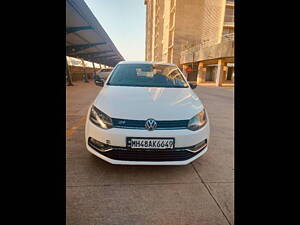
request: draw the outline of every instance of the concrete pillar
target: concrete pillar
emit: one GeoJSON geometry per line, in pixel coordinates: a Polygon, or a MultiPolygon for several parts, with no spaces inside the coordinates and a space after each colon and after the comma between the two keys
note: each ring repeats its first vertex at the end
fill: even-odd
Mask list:
{"type": "Polygon", "coordinates": [[[203,83],[205,82],[206,68],[204,67],[204,63],[200,62],[198,66],[197,82],[197,84],[203,83]]]}
{"type": "Polygon", "coordinates": [[[218,87],[222,86],[222,85],[224,78],[224,67],[225,63],[224,59],[219,59],[218,61],[218,65],[216,77],[216,86],[220,86],[218,87]]]}
{"type": "Polygon", "coordinates": [[[228,70],[227,64],[225,64],[224,67],[223,80],[224,81],[226,81],[228,70]]]}

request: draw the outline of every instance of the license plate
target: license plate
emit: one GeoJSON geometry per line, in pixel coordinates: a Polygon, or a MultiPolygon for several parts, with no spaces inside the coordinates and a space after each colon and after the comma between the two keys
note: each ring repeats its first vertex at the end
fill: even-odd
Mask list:
{"type": "Polygon", "coordinates": [[[175,145],[175,139],[173,138],[138,138],[128,137],[127,140],[127,147],[133,149],[173,149],[175,145]]]}

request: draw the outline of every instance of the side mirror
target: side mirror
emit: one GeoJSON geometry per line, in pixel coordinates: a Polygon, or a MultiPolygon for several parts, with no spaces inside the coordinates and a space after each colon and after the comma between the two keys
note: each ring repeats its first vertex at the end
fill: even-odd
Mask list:
{"type": "Polygon", "coordinates": [[[98,86],[104,87],[102,86],[104,86],[104,82],[101,78],[100,80],[95,80],[95,84],[98,86]]]}
{"type": "Polygon", "coordinates": [[[197,86],[197,84],[191,83],[189,82],[190,87],[193,89],[195,89],[197,86]]]}

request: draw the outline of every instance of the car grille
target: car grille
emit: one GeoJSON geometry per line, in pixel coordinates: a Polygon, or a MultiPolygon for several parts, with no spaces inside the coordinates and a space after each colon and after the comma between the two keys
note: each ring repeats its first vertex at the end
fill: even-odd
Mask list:
{"type": "MultiPolygon", "coordinates": [[[[112,118],[113,123],[113,127],[117,128],[130,129],[146,129],[145,126],[146,120],[132,120],[120,119],[112,118]]],[[[160,130],[181,129],[187,129],[188,124],[189,120],[179,120],[169,121],[165,120],[167,121],[156,121],[157,125],[156,130],[160,130]]]]}
{"type": "Polygon", "coordinates": [[[146,151],[126,150],[128,151],[120,150],[111,150],[113,151],[103,152],[98,152],[105,156],[112,159],[116,160],[133,161],[183,161],[188,159],[200,153],[202,151],[196,152],[198,153],[193,153],[186,151],[156,151],[150,150],[146,151]]]}

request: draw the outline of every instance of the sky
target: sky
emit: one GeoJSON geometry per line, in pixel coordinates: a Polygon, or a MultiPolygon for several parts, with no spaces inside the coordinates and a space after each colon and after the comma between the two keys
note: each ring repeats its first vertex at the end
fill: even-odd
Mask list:
{"type": "Polygon", "coordinates": [[[145,60],[145,39],[146,7],[144,4],[144,0],[85,0],[86,3],[106,32],[122,56],[127,60],[145,60]]]}

